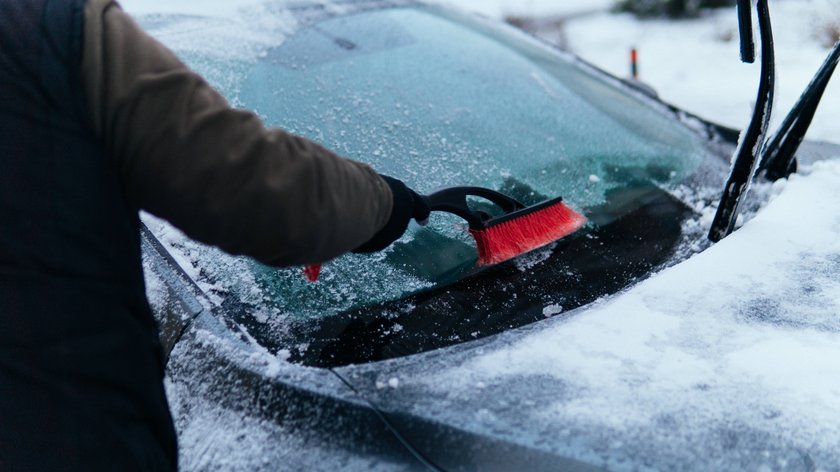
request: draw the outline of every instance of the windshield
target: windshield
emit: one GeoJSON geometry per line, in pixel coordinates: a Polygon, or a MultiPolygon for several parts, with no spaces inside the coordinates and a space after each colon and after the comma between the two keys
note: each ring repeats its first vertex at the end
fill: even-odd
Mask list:
{"type": "MultiPolygon", "coordinates": [[[[455,17],[424,6],[370,11],[328,19],[299,29],[280,45],[268,48],[252,60],[220,62],[186,50],[181,56],[217,84],[233,103],[257,111],[268,125],[281,127],[319,142],[345,156],[372,164],[378,171],[404,180],[410,187],[424,193],[449,185],[477,185],[501,190],[528,204],[559,196],[591,220],[580,233],[588,235],[651,202],[648,189],[673,187],[693,173],[707,154],[702,140],[667,114],[644,103],[533,40],[477,20],[455,17]]],[[[267,332],[283,332],[290,322],[318,319],[395,300],[449,284],[475,273],[477,253],[462,221],[448,215],[434,214],[428,227],[412,226],[404,238],[387,251],[371,255],[348,255],[326,264],[318,284],[307,283],[299,269],[275,269],[189,242],[180,242],[204,278],[231,303],[253,307],[249,313],[267,332]]],[[[529,258],[546,259],[545,251],[529,258]]]]}

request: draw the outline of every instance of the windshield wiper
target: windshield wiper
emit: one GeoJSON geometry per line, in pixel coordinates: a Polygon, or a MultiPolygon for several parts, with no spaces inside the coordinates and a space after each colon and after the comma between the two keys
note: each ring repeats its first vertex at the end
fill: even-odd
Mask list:
{"type": "Polygon", "coordinates": [[[797,102],[783,121],[778,130],[763,152],[758,174],[763,174],[765,178],[773,181],[787,177],[797,169],[795,155],[811,123],[825,90],[840,59],[840,41],[838,41],[797,102]]]}
{"type": "MultiPolygon", "coordinates": [[[[723,194],[710,230],[709,239],[716,242],[730,234],[733,230],[742,200],[747,191],[758,162],[758,158],[765,141],[773,103],[775,80],[775,62],[773,38],[769,13],[768,0],[757,0],[758,21],[761,41],[761,75],[756,105],[749,125],[738,144],[730,175],[724,188],[723,194]]],[[[751,14],[751,0],[738,0],[738,6],[742,62],[755,62],[755,48],[753,42],[751,14]]]]}

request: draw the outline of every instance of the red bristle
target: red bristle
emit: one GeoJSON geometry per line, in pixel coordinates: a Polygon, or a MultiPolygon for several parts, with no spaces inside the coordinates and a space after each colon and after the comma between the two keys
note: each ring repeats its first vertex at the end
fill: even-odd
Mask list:
{"type": "Polygon", "coordinates": [[[304,272],[307,278],[311,282],[315,282],[318,280],[321,270],[321,264],[311,264],[313,265],[308,265],[304,268],[304,272]]]}
{"type": "Polygon", "coordinates": [[[542,208],[479,230],[469,230],[476,242],[479,255],[478,264],[482,266],[497,264],[508,260],[551,243],[579,229],[585,223],[586,218],[573,210],[560,201],[542,208]]]}

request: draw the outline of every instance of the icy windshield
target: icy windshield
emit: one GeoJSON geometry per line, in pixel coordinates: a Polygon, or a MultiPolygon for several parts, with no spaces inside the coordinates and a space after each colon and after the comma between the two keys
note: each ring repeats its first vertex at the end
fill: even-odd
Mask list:
{"type": "MultiPolygon", "coordinates": [[[[674,186],[694,172],[707,152],[701,140],[672,117],[653,108],[581,68],[549,48],[509,30],[423,7],[367,11],[304,25],[282,42],[247,57],[223,60],[192,47],[173,46],[192,66],[208,76],[234,104],[257,111],[269,126],[278,126],[320,142],[345,156],[372,164],[378,171],[401,179],[422,193],[451,185],[478,185],[505,191],[528,204],[558,196],[583,213],[608,203],[615,190],[638,185],[674,186]]],[[[216,250],[162,235],[191,259],[199,277],[218,292],[235,295],[235,302],[256,307],[257,317],[268,321],[278,315],[299,319],[323,317],[370,304],[394,300],[455,281],[475,271],[476,248],[458,219],[434,215],[428,228],[412,227],[405,237],[386,252],[372,255],[348,255],[325,265],[319,284],[309,284],[298,269],[273,269],[244,258],[227,257],[216,250]]],[[[623,212],[633,210],[634,201],[621,192],[628,201],[619,202],[623,212]]],[[[602,216],[596,224],[610,223],[602,216]]]]}

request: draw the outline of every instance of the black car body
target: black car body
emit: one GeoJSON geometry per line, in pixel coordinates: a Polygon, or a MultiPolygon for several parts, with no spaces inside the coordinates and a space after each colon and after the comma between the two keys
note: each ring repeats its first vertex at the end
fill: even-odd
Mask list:
{"type": "MultiPolygon", "coordinates": [[[[143,246],[149,295],[159,320],[168,358],[168,390],[182,445],[182,467],[188,470],[505,470],[686,469],[706,450],[724,468],[754,467],[754,446],[768,440],[786,458],[786,444],[720,427],[721,445],[701,434],[697,452],[664,450],[668,436],[612,432],[592,424],[533,420],[540,406],[569,394],[573,380],[531,372],[498,383],[465,374],[462,388],[434,389],[435,373],[454,372],[472,360],[578,317],[631,286],[707,247],[702,218],[725,182],[739,134],[683,112],[578,59],[495,22],[412,1],[287,2],[246,9],[240,19],[148,14],[141,23],[220,89],[235,105],[254,109],[270,124],[297,132],[400,178],[421,191],[457,184],[493,186],[530,204],[560,195],[590,220],[585,228],[551,246],[498,266],[477,269],[475,250],[455,221],[442,218],[429,228],[417,228],[382,255],[350,255],[326,265],[320,283],[309,284],[298,269],[274,269],[191,242],[160,220],[144,216],[143,246]]],[[[838,153],[833,145],[806,142],[797,154],[801,162],[816,161],[838,153]]],[[[684,435],[675,418],[659,418],[662,430],[684,435]]],[[[761,196],[749,204],[758,209],[761,196]]]]}

